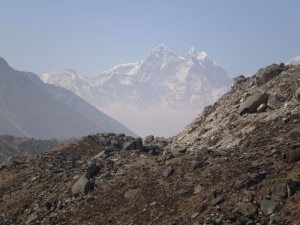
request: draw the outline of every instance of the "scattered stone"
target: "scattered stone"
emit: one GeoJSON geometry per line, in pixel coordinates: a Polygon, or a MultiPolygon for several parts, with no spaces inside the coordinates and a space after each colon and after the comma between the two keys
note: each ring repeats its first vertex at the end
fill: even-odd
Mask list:
{"type": "Polygon", "coordinates": [[[200,213],[204,211],[206,209],[208,200],[206,200],[197,205],[195,210],[200,213]]]}
{"type": "Polygon", "coordinates": [[[266,93],[257,93],[250,96],[242,103],[241,104],[238,111],[240,115],[242,115],[248,113],[253,113],[257,112],[257,108],[263,103],[266,104],[268,99],[268,94],[266,93]]]}
{"type": "Polygon", "coordinates": [[[265,198],[261,201],[260,206],[261,211],[265,214],[263,215],[269,215],[273,213],[279,204],[280,202],[276,200],[275,199],[268,196],[269,197],[263,197],[265,198]]]}
{"type": "Polygon", "coordinates": [[[255,204],[248,202],[239,202],[238,204],[237,202],[235,209],[234,208],[233,213],[237,213],[239,215],[244,216],[251,219],[252,217],[253,219],[256,215],[258,210],[258,208],[255,204]]]}
{"type": "Polygon", "coordinates": [[[267,106],[271,109],[276,110],[274,109],[279,109],[281,106],[280,97],[276,94],[271,94],[268,99],[267,106]]]}
{"type": "Polygon", "coordinates": [[[295,92],[295,97],[299,102],[300,100],[300,87],[298,87],[298,88],[295,92]]]}
{"type": "Polygon", "coordinates": [[[222,195],[220,196],[219,196],[215,198],[211,201],[211,205],[214,206],[218,205],[224,202],[225,201],[225,197],[222,195]]]}
{"type": "Polygon", "coordinates": [[[246,152],[250,150],[251,150],[252,146],[253,148],[253,143],[251,141],[247,141],[243,143],[240,147],[240,151],[242,152],[246,152]]]}
{"type": "Polygon", "coordinates": [[[194,187],[194,189],[193,194],[197,194],[203,191],[204,187],[199,184],[198,185],[194,187]]]}
{"type": "Polygon", "coordinates": [[[198,161],[193,161],[191,164],[191,170],[194,171],[199,168],[203,167],[203,163],[202,163],[198,161]]]}
{"type": "Polygon", "coordinates": [[[267,108],[267,105],[264,103],[262,103],[262,105],[261,103],[257,109],[257,112],[260,113],[265,112],[267,108]]]}
{"type": "Polygon", "coordinates": [[[154,206],[158,203],[155,201],[153,202],[152,202],[148,205],[150,206],[154,206]]]}
{"type": "Polygon", "coordinates": [[[163,171],[162,175],[167,178],[167,177],[171,176],[174,172],[174,170],[172,166],[170,166],[166,167],[167,168],[163,171]]]}
{"type": "Polygon", "coordinates": [[[270,190],[272,194],[272,196],[277,197],[286,198],[287,196],[287,184],[286,182],[276,183],[278,182],[274,183],[271,187],[270,190]]]}
{"type": "Polygon", "coordinates": [[[273,213],[270,217],[269,225],[281,225],[285,224],[285,220],[279,216],[273,213]]]}
{"type": "Polygon", "coordinates": [[[75,195],[86,194],[94,189],[94,182],[91,181],[84,175],[83,174],[73,186],[72,189],[72,194],[75,195]]]}
{"type": "Polygon", "coordinates": [[[125,190],[124,197],[128,199],[131,198],[135,197],[141,190],[140,188],[135,188],[137,189],[130,189],[126,191],[125,190]]]}
{"type": "Polygon", "coordinates": [[[100,170],[100,166],[95,163],[90,163],[90,164],[87,169],[86,172],[86,176],[87,178],[91,178],[98,174],[100,170]]]}
{"type": "Polygon", "coordinates": [[[290,163],[292,162],[296,162],[296,161],[300,160],[300,147],[293,149],[289,149],[286,154],[286,161],[290,163]]]}
{"type": "Polygon", "coordinates": [[[273,64],[265,68],[261,69],[257,72],[256,79],[257,85],[260,86],[268,82],[272,79],[279,75],[279,74],[285,70],[284,64],[276,65],[278,64],[273,64]]]}
{"type": "Polygon", "coordinates": [[[140,138],[135,138],[137,139],[128,142],[124,144],[124,151],[140,150],[141,151],[143,150],[143,146],[142,139],[140,138]]]}
{"type": "Polygon", "coordinates": [[[199,214],[200,213],[194,213],[193,215],[192,213],[191,219],[195,219],[199,214]]]}
{"type": "Polygon", "coordinates": [[[287,191],[288,197],[289,197],[297,192],[300,188],[300,180],[288,179],[287,182],[287,191]]]}
{"type": "Polygon", "coordinates": [[[32,224],[30,223],[34,222],[38,219],[38,215],[37,212],[35,212],[31,214],[28,219],[26,223],[27,224],[32,224]]]}
{"type": "Polygon", "coordinates": [[[234,87],[239,85],[247,81],[247,77],[246,79],[243,75],[239,75],[241,76],[238,76],[233,79],[234,87]]]}
{"type": "Polygon", "coordinates": [[[154,140],[154,136],[152,135],[148,135],[150,136],[146,136],[143,141],[143,144],[146,145],[147,145],[153,142],[154,140]]]}

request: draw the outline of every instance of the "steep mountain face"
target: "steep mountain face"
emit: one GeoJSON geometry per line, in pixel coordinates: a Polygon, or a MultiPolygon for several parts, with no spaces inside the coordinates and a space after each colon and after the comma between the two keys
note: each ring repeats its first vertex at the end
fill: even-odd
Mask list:
{"type": "Polygon", "coordinates": [[[109,117],[71,92],[59,87],[43,83],[35,74],[31,73],[16,71],[7,64],[4,59],[0,59],[0,134],[32,137],[44,139],[53,138],[68,138],[74,136],[83,136],[91,133],[104,132],[121,132],[130,135],[134,135],[132,132],[118,122],[109,117]]]}
{"type": "Polygon", "coordinates": [[[141,135],[145,135],[151,133],[168,136],[177,132],[205,106],[217,100],[231,85],[231,80],[225,71],[207,56],[206,52],[198,52],[193,48],[190,49],[185,57],[179,56],[162,45],[160,45],[150,51],[145,60],[135,63],[119,65],[95,78],[86,78],[78,76],[74,70],[67,70],[62,73],[52,73],[43,75],[42,80],[46,83],[52,84],[66,88],[72,91],[100,109],[108,113],[134,129],[141,135]],[[152,127],[147,124],[145,125],[143,121],[149,121],[152,127]],[[174,130],[174,119],[178,126],[174,130]],[[181,119],[185,117],[185,121],[181,119]]]}
{"type": "Polygon", "coordinates": [[[17,156],[11,158],[0,165],[0,224],[138,224],[177,225],[199,224],[246,225],[252,224],[287,225],[299,224],[300,212],[300,145],[299,141],[300,129],[300,66],[287,66],[274,64],[258,71],[254,76],[246,78],[241,76],[234,79],[234,86],[214,104],[208,107],[178,135],[168,139],[149,136],[143,139],[108,133],[88,136],[33,157],[17,156]]]}

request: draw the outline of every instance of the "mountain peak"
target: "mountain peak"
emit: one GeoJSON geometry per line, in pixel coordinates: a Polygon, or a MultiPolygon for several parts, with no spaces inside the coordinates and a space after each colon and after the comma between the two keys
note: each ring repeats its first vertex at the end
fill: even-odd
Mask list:
{"type": "Polygon", "coordinates": [[[161,44],[151,50],[150,53],[150,55],[160,56],[163,55],[174,54],[176,53],[174,53],[163,44],[161,44]]]}
{"type": "Polygon", "coordinates": [[[193,47],[192,47],[188,50],[187,54],[187,58],[188,57],[192,58],[193,57],[197,58],[198,60],[202,60],[206,59],[207,55],[207,53],[203,51],[200,52],[198,51],[193,47]]]}
{"type": "Polygon", "coordinates": [[[0,57],[0,66],[9,66],[5,59],[4,59],[0,57]]]}

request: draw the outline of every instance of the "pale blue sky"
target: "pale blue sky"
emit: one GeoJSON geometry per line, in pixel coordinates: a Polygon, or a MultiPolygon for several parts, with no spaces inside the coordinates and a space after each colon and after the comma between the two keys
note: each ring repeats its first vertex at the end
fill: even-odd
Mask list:
{"type": "Polygon", "coordinates": [[[209,56],[225,68],[232,77],[241,74],[252,74],[258,69],[274,62],[280,63],[300,54],[300,1],[294,0],[192,0],[80,0],[0,0],[0,57],[5,58],[15,69],[30,71],[39,74],[73,68],[81,75],[95,76],[117,64],[137,61],[143,59],[151,49],[162,43],[172,50],[180,55],[184,55],[191,46],[207,52],[209,56]]]}

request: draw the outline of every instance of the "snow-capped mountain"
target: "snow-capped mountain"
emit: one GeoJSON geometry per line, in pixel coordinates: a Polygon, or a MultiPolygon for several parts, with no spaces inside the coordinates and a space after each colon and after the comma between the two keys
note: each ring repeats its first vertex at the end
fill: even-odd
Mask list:
{"type": "Polygon", "coordinates": [[[300,56],[296,56],[296,57],[291,58],[293,59],[288,60],[286,64],[296,65],[300,65],[300,56]]]}
{"type": "Polygon", "coordinates": [[[95,78],[79,77],[74,70],[67,70],[61,73],[53,73],[41,75],[42,80],[46,83],[52,84],[66,88],[72,91],[98,108],[113,116],[132,128],[139,134],[173,135],[186,125],[185,123],[202,110],[202,108],[216,101],[231,85],[231,80],[224,69],[218,65],[204,52],[199,52],[192,47],[184,57],[180,56],[173,52],[163,45],[160,45],[152,49],[144,60],[134,63],[118,65],[95,78]],[[174,125],[174,121],[170,121],[169,125],[164,123],[171,117],[177,121],[174,129],[170,128],[174,125]],[[154,127],[146,131],[145,127],[154,127]],[[145,125],[145,121],[149,121],[149,125],[145,125]]]}

